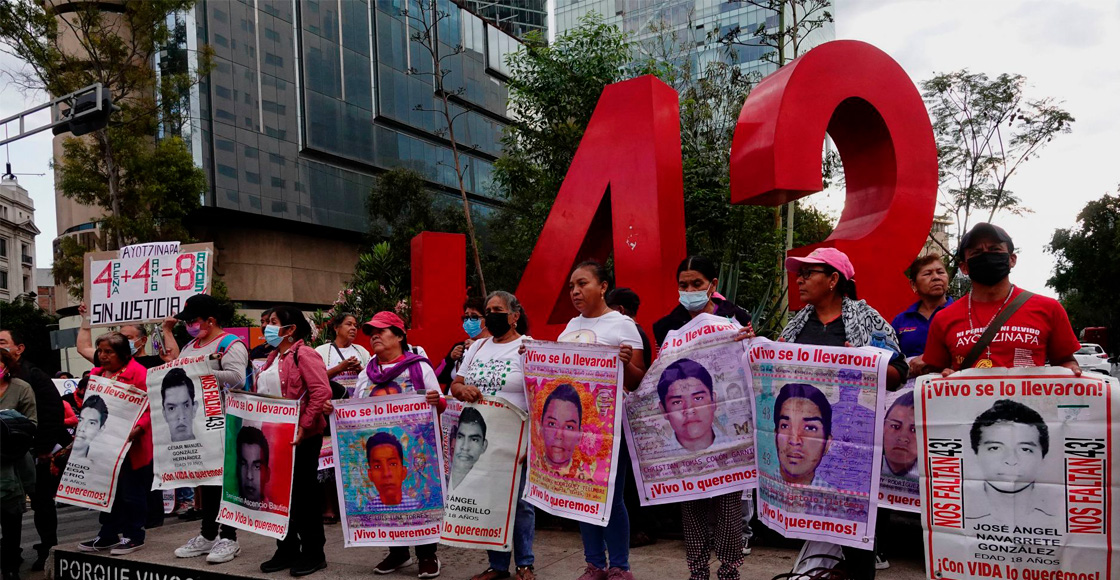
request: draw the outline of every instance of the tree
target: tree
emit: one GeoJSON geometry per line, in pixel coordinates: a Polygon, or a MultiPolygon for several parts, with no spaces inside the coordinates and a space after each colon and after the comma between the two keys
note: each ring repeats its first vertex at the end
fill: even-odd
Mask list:
{"type": "Polygon", "coordinates": [[[496,250],[491,273],[499,288],[515,287],[534,247],[603,89],[608,85],[628,78],[626,68],[632,61],[631,39],[616,26],[605,24],[599,14],[592,12],[581,18],[579,27],[561,34],[550,44],[536,32],[526,35],[524,48],[506,58],[511,72],[509,83],[509,116],[512,121],[503,138],[503,155],[495,162],[494,179],[506,202],[492,220],[496,250]]]}
{"type": "Polygon", "coordinates": [[[50,327],[57,329],[58,318],[42,310],[33,298],[21,296],[10,302],[0,302],[0,329],[13,330],[21,333],[27,347],[26,355],[33,365],[52,375],[58,371],[60,367],[58,353],[51,348],[50,327]]]}
{"type": "MultiPolygon", "coordinates": [[[[7,73],[14,83],[24,89],[62,95],[98,82],[107,88],[120,110],[112,114],[109,127],[94,132],[87,138],[69,138],[63,144],[64,157],[55,164],[58,189],[70,199],[100,208],[104,213],[100,224],[103,248],[116,249],[128,244],[172,239],[190,241],[180,220],[199,206],[200,197],[206,190],[205,174],[195,165],[183,140],[172,137],[155,140],[161,125],[170,136],[179,133],[188,121],[186,101],[190,87],[210,68],[210,53],[205,48],[200,51],[196,70],[191,68],[185,49],[185,29],[173,29],[168,23],[176,14],[191,10],[195,0],[158,0],[120,3],[120,10],[103,12],[101,3],[52,0],[11,0],[0,4],[0,46],[26,63],[23,69],[7,73]],[[163,53],[159,75],[151,65],[163,53]]],[[[64,243],[56,260],[56,282],[68,285],[80,295],[81,269],[73,264],[88,250],[76,243],[64,243]]]]}
{"type": "Polygon", "coordinates": [[[1120,187],[1117,196],[1106,195],[1087,204],[1078,215],[1076,227],[1055,230],[1047,250],[1057,258],[1053,273],[1047,284],[1058,292],[1075,328],[1098,326],[1107,327],[1109,352],[1115,354],[1120,346],[1120,307],[1115,298],[1115,284],[1120,278],[1120,187]]]}
{"type": "MultiPolygon", "coordinates": [[[[437,7],[438,0],[415,0],[417,11],[406,8],[401,12],[414,30],[410,35],[411,41],[420,44],[430,55],[432,62],[431,72],[413,67],[408,71],[410,75],[430,75],[440,107],[434,110],[443,116],[444,126],[436,132],[449,141],[462,202],[462,213],[471,247],[475,271],[481,291],[485,295],[486,287],[469,199],[465,186],[465,172],[467,168],[460,155],[459,144],[455,136],[455,121],[470,111],[464,108],[453,114],[449,99],[465,93],[466,87],[458,87],[449,91],[444,83],[451,70],[443,68],[446,60],[462,54],[465,49],[461,44],[444,51],[438,39],[437,32],[441,22],[449,18],[449,13],[437,7]]],[[[418,110],[431,111],[418,104],[414,108],[418,110]]]]}
{"type": "MultiPolygon", "coordinates": [[[[938,149],[941,205],[955,216],[959,236],[968,230],[974,212],[986,213],[986,221],[991,222],[1002,210],[1019,216],[1030,211],[1008,187],[1010,179],[1023,164],[1035,157],[1057,135],[1070,132],[1074,118],[1051,98],[1028,98],[1025,93],[1026,77],[1004,73],[993,79],[982,73],[974,73],[964,70],[938,74],[920,84],[931,116],[938,149]]],[[[952,256],[956,253],[950,248],[942,248],[945,255],[952,256]]]]}

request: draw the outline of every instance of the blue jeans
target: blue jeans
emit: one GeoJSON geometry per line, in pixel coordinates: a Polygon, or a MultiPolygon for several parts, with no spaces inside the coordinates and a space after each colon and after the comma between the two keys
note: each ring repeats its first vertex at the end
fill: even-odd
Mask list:
{"type": "MultiPolygon", "coordinates": [[[[521,498],[526,482],[527,466],[523,466],[515,511],[512,544],[517,567],[532,566],[534,562],[533,546],[535,523],[535,510],[533,506],[521,498]]],[[[511,552],[494,551],[488,550],[489,568],[500,571],[508,571],[511,559],[511,552]]]]}
{"type": "Polygon", "coordinates": [[[153,468],[151,462],[137,470],[131,468],[130,462],[126,457],[120,470],[115,499],[111,511],[100,513],[99,522],[102,526],[98,535],[103,541],[127,538],[139,544],[145,543],[145,526],[148,509],[148,494],[151,488],[153,476],[153,468]]]}
{"type": "Polygon", "coordinates": [[[608,551],[610,567],[629,571],[628,559],[630,535],[629,518],[624,501],[624,490],[628,469],[622,465],[618,465],[614,490],[611,499],[611,517],[605,527],[583,522],[578,523],[583,543],[586,562],[600,569],[607,569],[607,556],[608,551]]]}

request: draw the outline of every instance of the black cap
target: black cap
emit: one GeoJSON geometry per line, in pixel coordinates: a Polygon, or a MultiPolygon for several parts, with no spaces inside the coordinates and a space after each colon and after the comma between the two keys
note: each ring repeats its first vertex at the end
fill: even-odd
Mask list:
{"type": "Polygon", "coordinates": [[[210,295],[202,294],[198,294],[188,298],[180,312],[175,315],[175,318],[184,321],[190,321],[200,318],[204,319],[212,317],[218,318],[220,314],[220,306],[218,301],[210,295]]]}
{"type": "Polygon", "coordinates": [[[972,227],[961,239],[961,242],[957,252],[958,258],[963,258],[966,250],[976,238],[983,237],[989,237],[1003,243],[1007,244],[1009,253],[1014,253],[1014,245],[1012,240],[1005,230],[998,226],[985,222],[981,222],[972,227]]]}

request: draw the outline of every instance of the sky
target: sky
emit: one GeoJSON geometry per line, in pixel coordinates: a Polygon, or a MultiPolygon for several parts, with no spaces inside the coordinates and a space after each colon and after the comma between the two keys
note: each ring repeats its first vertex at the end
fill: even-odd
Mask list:
{"type": "Polygon", "coordinates": [[[868,41],[893,57],[917,84],[937,73],[965,69],[995,77],[1002,73],[1016,73],[1027,77],[1027,97],[1054,97],[1075,119],[1071,133],[1057,136],[1039,155],[1022,165],[1007,185],[1034,212],[1022,217],[1001,213],[992,221],[1008,230],[1020,255],[1011,276],[1012,282],[1035,292],[1057,297],[1055,291],[1045,285],[1053,270],[1055,258],[1043,250],[1055,229],[1074,227],[1077,215],[1086,203],[1107,194],[1116,195],[1120,179],[1120,53],[1120,2],[1113,0],[1055,0],[1033,1],[977,0],[835,0],[836,38],[868,41]]]}
{"type": "MultiPolygon", "coordinates": [[[[1058,136],[1038,157],[1024,164],[1008,185],[1034,213],[1021,217],[1000,213],[994,221],[1010,233],[1020,254],[1011,281],[1033,291],[1054,296],[1053,290],[1045,286],[1055,259],[1043,251],[1055,229],[1072,227],[1084,203],[1117,192],[1120,176],[1120,100],[1120,2],[1113,0],[835,0],[836,38],[870,42],[894,57],[917,84],[935,74],[965,68],[994,77],[1004,72],[1023,74],[1028,80],[1027,96],[1057,98],[1076,119],[1070,134],[1058,136]]],[[[17,176],[36,204],[36,223],[42,233],[35,242],[39,267],[49,266],[52,241],[56,235],[50,132],[21,140],[0,153],[5,160],[10,157],[14,173],[45,174],[17,176]]],[[[24,95],[5,78],[0,77],[0,119],[45,101],[44,94],[24,95]]],[[[841,204],[840,194],[813,196],[824,207],[841,204]]],[[[0,54],[0,71],[12,70],[20,64],[7,54],[0,54]]]]}

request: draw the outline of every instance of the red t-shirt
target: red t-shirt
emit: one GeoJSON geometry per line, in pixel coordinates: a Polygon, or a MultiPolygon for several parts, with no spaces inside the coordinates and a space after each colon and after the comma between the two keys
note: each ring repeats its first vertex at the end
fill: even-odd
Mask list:
{"type": "MultiPolygon", "coordinates": [[[[1066,359],[1080,348],[1064,308],[1054,299],[1034,294],[1012,315],[978,358],[975,366],[989,366],[980,362],[990,358],[994,367],[1044,366],[1049,361],[1066,359]]],[[[946,307],[932,320],[923,360],[932,367],[958,369],[989,323],[1004,304],[1004,300],[989,302],[973,302],[971,322],[969,318],[969,300],[967,295],[946,307]]],[[[1023,290],[1015,287],[1008,304],[1023,290]]]]}

